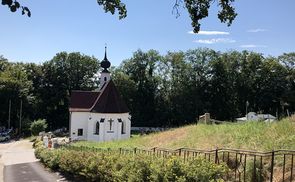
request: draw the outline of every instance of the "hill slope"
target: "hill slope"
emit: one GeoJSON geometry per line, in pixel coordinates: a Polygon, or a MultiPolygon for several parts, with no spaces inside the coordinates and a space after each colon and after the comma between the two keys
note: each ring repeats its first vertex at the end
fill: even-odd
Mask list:
{"type": "Polygon", "coordinates": [[[271,123],[257,122],[237,123],[217,125],[206,125],[202,124],[185,126],[177,129],[172,129],[168,131],[151,134],[143,136],[135,136],[127,140],[100,143],[94,142],[78,142],[73,145],[80,146],[86,146],[102,148],[118,148],[141,147],[145,148],[160,147],[175,149],[176,148],[185,147],[201,149],[226,148],[234,148],[265,151],[276,149],[295,149],[295,117],[282,120],[278,122],[271,123]]]}

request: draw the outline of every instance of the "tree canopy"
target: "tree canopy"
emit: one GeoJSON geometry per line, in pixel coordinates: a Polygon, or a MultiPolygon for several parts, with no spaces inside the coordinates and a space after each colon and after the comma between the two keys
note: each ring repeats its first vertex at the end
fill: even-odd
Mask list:
{"type": "MultiPolygon", "coordinates": [[[[246,103],[249,103],[248,111],[267,113],[281,117],[295,112],[295,53],[290,53],[275,57],[265,57],[259,53],[245,51],[241,52],[233,51],[223,53],[209,49],[193,49],[188,51],[170,52],[161,56],[157,50],[144,51],[138,50],[130,58],[123,61],[120,66],[111,68],[112,78],[131,112],[133,126],[178,126],[195,122],[199,115],[209,112],[214,119],[221,120],[233,120],[238,117],[244,116],[246,111],[246,103]]],[[[100,68],[99,61],[95,58],[75,52],[74,53],[60,52],[50,60],[39,65],[32,63],[12,63],[0,55],[0,126],[7,125],[9,100],[11,103],[11,126],[18,129],[20,116],[22,117],[23,125],[29,127],[31,121],[43,118],[47,120],[49,129],[68,127],[69,115],[69,99],[72,90],[93,90],[98,87],[98,73],[100,68]],[[20,115],[20,106],[21,102],[23,107],[22,115],[20,115]]]]}
{"type": "MultiPolygon", "coordinates": [[[[218,1],[212,0],[175,0],[174,6],[172,7],[177,17],[180,15],[180,8],[185,6],[190,16],[191,20],[191,24],[195,33],[199,32],[201,26],[200,21],[204,18],[208,17],[209,13],[210,6],[216,2],[220,8],[218,14],[218,18],[222,23],[226,23],[229,27],[237,15],[234,8],[233,4],[235,0],[216,0],[218,1]]],[[[125,4],[120,0],[97,0],[98,5],[103,7],[104,11],[109,13],[114,14],[118,12],[119,19],[125,18],[127,15],[127,8],[125,4]]],[[[16,0],[2,0],[2,5],[7,5],[11,12],[15,12],[19,9],[21,9],[22,15],[27,14],[30,18],[31,12],[28,7],[22,5],[16,0]]]]}

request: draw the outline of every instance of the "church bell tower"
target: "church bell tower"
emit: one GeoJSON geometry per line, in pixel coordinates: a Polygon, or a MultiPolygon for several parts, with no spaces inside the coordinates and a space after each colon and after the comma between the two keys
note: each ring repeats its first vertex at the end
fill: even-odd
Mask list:
{"type": "Polygon", "coordinates": [[[103,69],[100,75],[100,83],[99,90],[101,89],[106,82],[110,81],[111,77],[110,76],[110,71],[109,73],[108,69],[111,65],[111,64],[107,58],[107,48],[105,45],[105,54],[104,58],[100,64],[101,64],[101,66],[103,69]]]}

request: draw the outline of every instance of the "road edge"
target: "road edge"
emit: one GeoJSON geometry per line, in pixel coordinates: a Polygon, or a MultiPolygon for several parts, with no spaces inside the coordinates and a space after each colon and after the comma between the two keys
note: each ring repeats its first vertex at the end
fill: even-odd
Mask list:
{"type": "Polygon", "coordinates": [[[0,182],[4,182],[4,165],[2,161],[2,154],[0,154],[0,182]]]}

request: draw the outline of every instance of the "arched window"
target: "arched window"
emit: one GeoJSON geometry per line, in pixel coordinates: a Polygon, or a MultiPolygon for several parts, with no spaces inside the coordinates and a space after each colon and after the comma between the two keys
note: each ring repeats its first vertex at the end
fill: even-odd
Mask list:
{"type": "Polygon", "coordinates": [[[125,134],[125,126],[124,122],[122,122],[121,129],[121,134],[125,134]]]}
{"type": "Polygon", "coordinates": [[[104,77],[104,81],[107,81],[107,79],[108,78],[104,77]]]}
{"type": "Polygon", "coordinates": [[[126,134],[126,125],[124,121],[121,121],[123,120],[119,118],[118,120],[120,124],[121,122],[121,134],[126,134]]]}
{"type": "Polygon", "coordinates": [[[97,121],[95,129],[95,134],[98,135],[99,135],[100,123],[101,122],[97,121]]]}

